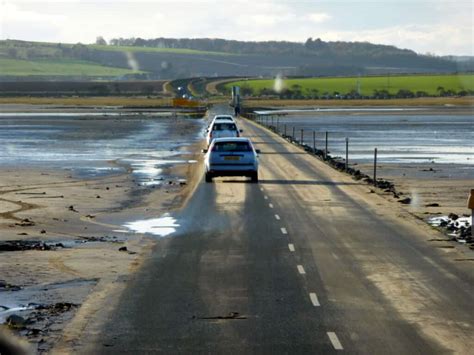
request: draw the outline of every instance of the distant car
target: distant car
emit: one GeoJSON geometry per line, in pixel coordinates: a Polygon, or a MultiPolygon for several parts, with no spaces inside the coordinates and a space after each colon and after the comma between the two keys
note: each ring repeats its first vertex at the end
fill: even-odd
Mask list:
{"type": "Polygon", "coordinates": [[[212,123],[208,129],[207,134],[207,141],[208,147],[211,143],[214,138],[234,137],[239,137],[242,130],[239,130],[234,122],[217,120],[212,123]]]}
{"type": "Polygon", "coordinates": [[[216,115],[210,122],[208,126],[207,132],[208,131],[210,126],[215,122],[217,121],[226,122],[235,122],[234,117],[231,115],[216,115]]]}
{"type": "Polygon", "coordinates": [[[258,165],[259,167],[258,156],[259,150],[255,149],[249,138],[240,137],[236,138],[217,138],[213,140],[208,150],[202,150],[206,154],[204,162],[205,164],[205,181],[209,183],[214,177],[227,176],[243,176],[250,177],[252,182],[258,182],[258,165]]]}
{"type": "Polygon", "coordinates": [[[222,121],[226,121],[235,122],[234,117],[231,115],[215,115],[212,121],[213,122],[215,122],[217,120],[222,121]]]}

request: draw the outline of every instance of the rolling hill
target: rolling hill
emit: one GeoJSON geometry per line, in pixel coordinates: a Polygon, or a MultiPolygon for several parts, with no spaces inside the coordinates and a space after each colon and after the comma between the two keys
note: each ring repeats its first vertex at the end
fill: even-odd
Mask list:
{"type": "Polygon", "coordinates": [[[12,65],[3,65],[1,80],[12,80],[19,77],[38,75],[36,68],[42,68],[44,75],[54,77],[75,76],[79,75],[85,78],[98,76],[117,77],[124,79],[170,79],[190,77],[212,77],[237,76],[242,77],[283,75],[288,76],[323,76],[356,75],[395,73],[446,73],[459,71],[461,64],[457,61],[444,58],[420,55],[412,51],[389,46],[366,43],[336,42],[326,42],[309,39],[306,43],[286,42],[244,42],[215,39],[159,39],[151,40],[136,39],[123,42],[113,41],[114,45],[93,45],[34,42],[11,40],[0,41],[0,60],[12,65]],[[9,60],[20,61],[24,68],[14,66],[9,60]],[[44,61],[51,63],[49,67],[40,66],[44,61]]]}

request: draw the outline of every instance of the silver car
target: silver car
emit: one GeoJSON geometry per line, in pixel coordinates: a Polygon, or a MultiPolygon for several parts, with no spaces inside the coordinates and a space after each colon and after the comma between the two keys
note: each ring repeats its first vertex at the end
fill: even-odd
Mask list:
{"type": "Polygon", "coordinates": [[[239,137],[237,138],[217,138],[213,140],[208,150],[202,150],[206,153],[205,160],[205,182],[212,182],[213,177],[224,176],[245,176],[250,177],[252,182],[258,182],[258,155],[259,151],[254,148],[249,138],[239,137]]]}
{"type": "Polygon", "coordinates": [[[239,137],[242,130],[239,130],[235,122],[215,120],[211,125],[207,133],[207,141],[208,147],[215,138],[230,137],[239,137]]]}

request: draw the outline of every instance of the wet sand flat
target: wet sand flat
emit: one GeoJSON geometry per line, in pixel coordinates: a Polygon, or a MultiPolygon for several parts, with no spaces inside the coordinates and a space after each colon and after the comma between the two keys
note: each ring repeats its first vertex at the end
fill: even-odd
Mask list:
{"type": "MultiPolygon", "coordinates": [[[[412,202],[405,207],[420,218],[427,219],[431,216],[454,214],[462,215],[470,213],[466,205],[468,193],[474,186],[474,118],[471,108],[463,108],[382,107],[378,108],[331,108],[313,109],[306,112],[290,111],[287,115],[266,118],[265,122],[276,125],[278,117],[278,130],[283,133],[286,125],[286,133],[291,136],[295,127],[295,139],[300,142],[303,129],[303,142],[313,147],[313,131],[315,131],[315,141],[317,149],[325,149],[325,132],[328,132],[328,149],[331,156],[345,159],[346,136],[349,140],[349,166],[373,177],[373,167],[374,148],[378,148],[377,171],[377,178],[393,182],[401,199],[409,197],[412,202]]],[[[392,193],[385,194],[390,198],[392,193]]]]}
{"type": "MultiPolygon", "coordinates": [[[[405,206],[411,212],[420,217],[426,220],[431,216],[440,215],[449,215],[451,212],[461,216],[470,212],[467,208],[467,200],[470,189],[474,187],[472,175],[472,166],[444,164],[378,164],[377,169],[377,177],[391,182],[395,185],[397,192],[401,193],[400,198],[410,197],[413,201],[405,206]]],[[[373,164],[359,164],[353,167],[359,169],[370,176],[373,174],[373,164]]],[[[397,201],[390,193],[386,193],[387,197],[397,201]]]]}
{"type": "Polygon", "coordinates": [[[69,334],[80,331],[81,326],[104,300],[110,305],[131,274],[151,250],[154,243],[152,238],[125,228],[126,224],[142,218],[156,218],[181,206],[194,186],[199,147],[202,120],[186,119],[145,119],[125,118],[121,120],[98,118],[81,119],[49,117],[16,119],[1,117],[0,122],[2,141],[9,142],[0,148],[0,281],[0,323],[5,322],[12,313],[23,317],[27,324],[15,327],[15,333],[27,339],[35,351],[48,351],[63,335],[63,328],[74,318],[78,327],[69,330],[69,334]]]}

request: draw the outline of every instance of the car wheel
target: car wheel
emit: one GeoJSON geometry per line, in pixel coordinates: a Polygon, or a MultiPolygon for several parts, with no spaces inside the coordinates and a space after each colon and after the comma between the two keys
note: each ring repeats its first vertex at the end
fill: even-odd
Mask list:
{"type": "Polygon", "coordinates": [[[251,177],[251,182],[256,183],[258,183],[258,172],[256,172],[252,174],[251,177]]]}
{"type": "Polygon", "coordinates": [[[205,173],[205,182],[207,183],[211,183],[213,178],[211,174],[207,173],[205,173]]]}

